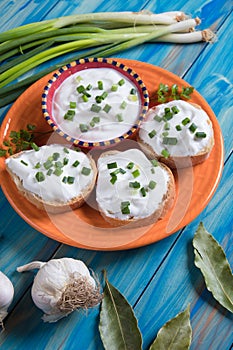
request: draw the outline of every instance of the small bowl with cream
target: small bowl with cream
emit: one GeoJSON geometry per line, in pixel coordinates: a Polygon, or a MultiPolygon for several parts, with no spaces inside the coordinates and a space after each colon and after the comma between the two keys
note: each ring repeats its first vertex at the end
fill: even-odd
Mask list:
{"type": "Polygon", "coordinates": [[[42,98],[42,109],[44,118],[54,130],[68,141],[79,147],[90,149],[94,147],[102,147],[114,145],[128,138],[132,138],[138,130],[146,115],[149,104],[149,98],[147,90],[142,80],[137,73],[130,68],[119,62],[112,59],[102,58],[85,58],[70,63],[57,70],[49,80],[43,91],[42,98]]]}

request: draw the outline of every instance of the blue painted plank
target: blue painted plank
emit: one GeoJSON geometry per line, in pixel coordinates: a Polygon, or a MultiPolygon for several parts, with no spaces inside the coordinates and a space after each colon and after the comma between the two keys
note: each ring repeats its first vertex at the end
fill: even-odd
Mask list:
{"type": "Polygon", "coordinates": [[[59,245],[59,243],[49,239],[29,226],[23,219],[19,217],[4,197],[1,188],[0,191],[0,210],[1,214],[0,237],[0,270],[6,274],[11,280],[15,288],[15,294],[11,309],[15,305],[22,296],[33,281],[33,276],[27,276],[23,275],[19,280],[19,276],[16,271],[16,267],[23,264],[30,259],[38,260],[36,259],[46,260],[52,255],[59,245]]]}
{"type": "MultiPolygon", "coordinates": [[[[0,341],[4,341],[1,349],[24,349],[30,346],[36,349],[77,349],[77,344],[83,349],[102,349],[97,331],[98,311],[91,311],[88,317],[84,315],[75,313],[68,318],[61,321],[56,325],[43,325],[39,319],[41,314],[33,305],[28,292],[12,313],[6,323],[7,331],[0,341]],[[81,340],[76,339],[83,335],[81,340]]],[[[177,235],[151,246],[128,252],[98,253],[85,251],[64,246],[59,250],[57,256],[70,256],[79,257],[99,273],[103,267],[107,268],[110,280],[127,296],[132,304],[139,298],[148,282],[165,258],[177,235]],[[140,272],[135,276],[135,270],[140,272]]],[[[10,210],[9,215],[3,223],[5,225],[10,220],[0,238],[3,242],[2,248],[5,256],[10,256],[10,263],[7,268],[7,261],[4,257],[4,269],[9,272],[19,286],[16,297],[17,301],[20,292],[25,292],[32,280],[32,274],[19,275],[12,270],[18,265],[25,262],[30,257],[47,260],[56,247],[50,246],[51,242],[44,237],[39,250],[36,248],[42,237],[28,226],[10,210]],[[19,248],[11,242],[19,242],[17,235],[17,225],[19,229],[21,244],[19,248]],[[5,232],[12,232],[11,240],[7,246],[5,232]],[[21,256],[24,244],[26,243],[25,255],[21,256]],[[38,238],[33,241],[35,233],[38,238]],[[4,247],[8,247],[6,253],[4,247]],[[25,230],[25,235],[21,236],[25,230]]],[[[176,74],[184,74],[189,67],[194,58],[198,57],[199,51],[191,56],[194,46],[178,48],[172,51],[170,45],[157,46],[159,51],[153,52],[147,49],[152,46],[148,45],[139,49],[131,50],[121,57],[133,58],[140,57],[143,62],[151,59],[151,63],[167,64],[167,68],[171,68],[176,74]],[[186,55],[186,62],[179,63],[184,52],[186,55]],[[162,59],[169,51],[169,57],[167,61],[162,59]]],[[[140,318],[144,335],[149,343],[149,337],[144,328],[144,319],[152,314],[149,310],[146,297],[150,295],[151,289],[148,289],[141,299],[136,309],[137,314],[140,318]],[[144,316],[140,312],[140,307],[147,311],[144,316]]],[[[229,181],[228,186],[219,196],[217,191],[218,200],[212,201],[216,207],[208,212],[211,216],[207,223],[211,221],[212,216],[221,214],[223,218],[228,209],[227,202],[219,208],[218,204],[224,197],[225,191],[230,191],[229,181]]],[[[197,325],[202,320],[206,306],[201,297],[192,309],[193,317],[197,325]],[[196,309],[200,305],[202,313],[197,314],[196,309]]],[[[219,16],[219,20],[214,20],[218,24],[223,21],[227,14],[229,2],[225,2],[224,7],[214,1],[213,5],[218,9],[209,18],[219,16]]],[[[182,241],[174,249],[168,259],[172,264],[180,247],[185,254],[183,246],[186,242],[182,241]]],[[[157,287],[158,292],[157,297],[167,299],[162,293],[168,290],[162,285],[167,281],[161,277],[162,288],[157,287]]],[[[0,200],[0,207],[7,213],[10,207],[4,198],[0,200]]],[[[225,114],[220,113],[219,118],[224,124],[223,132],[225,136],[227,130],[227,123],[225,119],[225,114]]],[[[169,318],[175,315],[175,311],[180,311],[179,299],[173,313],[167,307],[169,318]]],[[[195,326],[195,334],[201,334],[200,339],[205,340],[205,335],[201,328],[195,326]]],[[[101,3],[97,9],[112,8],[111,2],[105,2],[102,7],[101,3]]],[[[232,245],[228,236],[224,244],[228,253],[232,245]]],[[[197,290],[205,290],[199,274],[197,290]]],[[[169,279],[173,274],[167,265],[164,269],[169,279]]],[[[69,8],[65,2],[59,2],[62,6],[60,10],[65,8],[68,14],[69,8]]],[[[203,8],[208,8],[212,4],[207,1],[203,8]]],[[[193,5],[190,1],[186,8],[191,9],[193,5]]],[[[186,260],[180,259],[178,263],[182,264],[186,260]]],[[[207,313],[211,319],[211,314],[207,307],[207,313]]],[[[153,330],[155,334],[159,324],[155,323],[157,328],[153,330]]],[[[216,310],[217,316],[219,315],[219,309],[216,310]]],[[[154,1],[150,5],[154,7],[154,1]]],[[[208,70],[204,73],[208,76],[208,70]]],[[[217,322],[215,316],[213,322],[217,322]]],[[[215,88],[214,82],[211,87],[215,88]]],[[[177,264],[179,270],[181,265],[177,264]]],[[[182,284],[186,281],[184,277],[182,284]]],[[[199,9],[196,1],[195,5],[199,9]]],[[[220,328],[222,332],[222,324],[220,328]]]]}
{"type": "Polygon", "coordinates": [[[224,349],[228,349],[233,341],[232,326],[233,316],[217,303],[206,289],[203,278],[200,272],[194,265],[194,257],[192,245],[192,241],[194,234],[199,222],[203,221],[206,228],[222,245],[225,250],[231,266],[233,265],[233,250],[232,219],[229,214],[232,208],[231,202],[232,174],[233,167],[229,160],[225,168],[223,178],[217,192],[205,211],[185,229],[171,252],[143,295],[135,309],[144,338],[144,348],[146,349],[155,337],[159,329],[163,324],[182,310],[190,303],[191,305],[191,322],[193,330],[193,339],[191,349],[196,350],[204,350],[209,349],[213,350],[224,349]]]}

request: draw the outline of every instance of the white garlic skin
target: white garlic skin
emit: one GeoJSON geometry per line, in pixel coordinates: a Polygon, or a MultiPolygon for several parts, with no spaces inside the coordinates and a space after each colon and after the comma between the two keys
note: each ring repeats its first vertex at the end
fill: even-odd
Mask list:
{"type": "Polygon", "coordinates": [[[0,270],[0,322],[4,321],[3,320],[7,315],[7,310],[10,305],[12,302],[14,295],[14,288],[12,283],[8,277],[3,273],[0,270]]]}
{"type": "Polygon", "coordinates": [[[58,301],[61,297],[64,290],[67,285],[72,277],[72,275],[78,279],[79,274],[88,278],[89,282],[95,286],[95,281],[90,275],[89,271],[85,264],[81,261],[70,258],[62,258],[60,259],[53,259],[49,261],[44,265],[40,269],[35,277],[31,292],[32,298],[36,306],[41,309],[44,313],[48,314],[55,309],[58,301]]]}
{"type": "Polygon", "coordinates": [[[62,258],[58,259],[53,259],[47,262],[35,261],[17,268],[18,273],[35,269],[40,269],[35,277],[31,291],[31,294],[34,304],[44,312],[43,320],[47,322],[55,322],[61,318],[69,314],[71,311],[67,312],[61,311],[58,306],[58,304],[67,286],[81,277],[86,277],[87,283],[95,288],[96,284],[95,280],[91,276],[88,268],[82,261],[71,258],[62,258]]]}

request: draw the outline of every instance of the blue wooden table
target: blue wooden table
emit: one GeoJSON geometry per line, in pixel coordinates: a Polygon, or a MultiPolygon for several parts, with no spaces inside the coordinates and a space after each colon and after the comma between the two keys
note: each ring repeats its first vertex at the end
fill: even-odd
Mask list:
{"type": "MultiPolygon", "coordinates": [[[[0,268],[13,282],[15,289],[15,296],[5,323],[5,331],[0,333],[0,349],[5,350],[22,349],[47,350],[63,349],[70,350],[99,350],[103,349],[98,331],[99,309],[90,310],[88,314],[76,312],[54,324],[43,323],[41,311],[35,307],[31,299],[30,290],[34,278],[33,273],[20,274],[16,271],[16,267],[34,260],[46,261],[52,258],[71,257],[83,260],[90,268],[100,275],[102,270],[106,268],[110,282],[122,292],[133,307],[143,336],[143,349],[147,349],[163,324],[190,305],[193,334],[191,350],[230,350],[233,340],[233,319],[231,314],[218,304],[207,290],[201,273],[194,265],[194,258],[192,240],[199,221],[203,222],[206,228],[219,242],[223,247],[232,267],[233,264],[232,205],[232,105],[233,97],[232,82],[233,78],[232,61],[232,2],[228,0],[201,1],[179,0],[175,2],[148,0],[123,1],[83,0],[20,0],[14,1],[0,0],[1,13],[0,32],[27,23],[78,13],[109,11],[138,11],[144,9],[154,12],[170,11],[180,9],[194,17],[199,16],[202,20],[201,28],[210,28],[217,34],[218,40],[215,44],[198,43],[185,45],[163,44],[145,44],[118,54],[114,57],[133,59],[150,63],[169,70],[187,81],[204,97],[213,110],[221,127],[224,140],[224,168],[221,180],[217,190],[205,210],[190,224],[164,240],[137,249],[107,252],[81,249],[68,246],[48,238],[28,225],[12,208],[0,189],[0,268]]],[[[0,120],[2,121],[11,105],[0,109],[0,120]]]]}

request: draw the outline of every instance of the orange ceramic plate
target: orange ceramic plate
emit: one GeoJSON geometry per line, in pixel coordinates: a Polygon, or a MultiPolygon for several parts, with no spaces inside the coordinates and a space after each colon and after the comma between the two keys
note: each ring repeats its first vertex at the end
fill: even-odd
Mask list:
{"type": "MultiPolygon", "coordinates": [[[[179,170],[175,175],[177,192],[175,204],[165,217],[153,225],[139,228],[113,228],[106,223],[96,209],[93,196],[82,208],[61,214],[52,215],[44,211],[39,210],[19,194],[14,184],[5,170],[4,158],[0,158],[0,177],[2,189],[8,200],[17,213],[29,224],[37,230],[49,237],[60,242],[76,247],[99,250],[115,250],[135,248],[155,242],[168,236],[190,223],[206,207],[218,185],[222,171],[223,163],[223,142],[220,128],[214,113],[202,96],[195,91],[192,96],[192,102],[199,104],[207,113],[212,121],[215,138],[215,144],[209,157],[205,162],[192,168],[179,170]]],[[[50,131],[50,128],[43,118],[41,108],[41,93],[49,78],[50,75],[41,79],[34,84],[19,97],[7,114],[1,126],[0,143],[8,136],[11,130],[18,130],[25,127],[29,123],[37,125],[37,131],[50,131]]],[[[134,70],[140,75],[146,86],[151,97],[160,83],[175,84],[181,86],[189,86],[186,82],[175,75],[161,68],[145,63],[132,60],[118,59],[123,63],[134,70]]],[[[62,142],[57,135],[52,135],[50,142],[62,142]]],[[[46,137],[40,140],[42,143],[47,141],[46,137]]]]}

